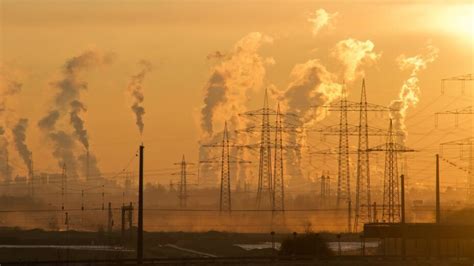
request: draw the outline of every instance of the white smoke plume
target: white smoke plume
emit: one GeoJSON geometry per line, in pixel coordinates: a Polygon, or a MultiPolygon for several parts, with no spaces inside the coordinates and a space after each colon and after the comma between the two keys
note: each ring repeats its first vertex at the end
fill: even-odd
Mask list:
{"type": "Polygon", "coordinates": [[[87,83],[81,79],[81,74],[86,71],[96,67],[110,64],[114,59],[114,54],[106,54],[92,50],[88,50],[77,56],[71,58],[66,61],[62,69],[62,77],[57,81],[51,83],[51,85],[56,91],[51,110],[38,122],[38,126],[53,144],[53,156],[58,160],[59,168],[66,164],[68,175],[71,177],[77,177],[77,164],[75,154],[75,149],[74,140],[67,130],[57,129],[56,125],[61,118],[66,117],[69,113],[69,122],[71,125],[75,136],[87,151],[89,148],[89,142],[87,132],[83,118],[79,114],[86,111],[84,105],[81,101],[81,92],[87,89],[87,83]]]}
{"type": "MultiPolygon", "coordinates": [[[[233,115],[246,111],[246,104],[248,101],[248,92],[252,90],[257,90],[262,88],[264,78],[266,71],[264,66],[275,63],[272,58],[264,58],[258,54],[258,50],[263,44],[272,42],[272,38],[258,32],[254,32],[247,35],[237,42],[229,53],[227,53],[223,60],[212,68],[210,76],[204,90],[205,90],[204,105],[201,109],[201,128],[206,137],[211,137],[214,131],[214,127],[221,128],[225,120],[227,120],[233,115]]],[[[230,128],[235,129],[237,125],[231,123],[230,128]]]]}
{"type": "Polygon", "coordinates": [[[310,22],[311,23],[313,27],[312,31],[313,35],[317,35],[321,30],[324,26],[329,26],[331,22],[338,14],[337,12],[335,13],[329,13],[324,9],[318,9],[308,18],[308,22],[310,22]]]}
{"type": "Polygon", "coordinates": [[[426,47],[426,51],[424,54],[420,54],[411,57],[407,57],[402,54],[397,58],[397,62],[401,70],[409,70],[411,71],[410,75],[402,86],[398,96],[398,99],[391,102],[390,106],[393,110],[390,115],[393,121],[394,130],[403,134],[400,138],[400,143],[405,143],[407,134],[405,122],[407,111],[410,106],[415,107],[419,101],[421,91],[419,85],[419,80],[418,75],[420,71],[426,69],[428,63],[435,61],[438,56],[439,49],[431,44],[426,47]]]}
{"type": "MultiPolygon", "coordinates": [[[[228,127],[230,132],[245,126],[242,119],[238,114],[247,111],[248,95],[250,91],[262,90],[266,70],[266,66],[274,64],[273,58],[264,58],[259,54],[259,50],[262,45],[272,43],[272,38],[259,32],[252,32],[240,39],[228,53],[217,52],[207,58],[215,58],[220,60],[217,64],[212,67],[207,83],[204,89],[204,104],[201,109],[201,114],[200,123],[202,132],[201,143],[215,143],[223,140],[215,132],[216,129],[220,131],[224,126],[224,121],[228,120],[228,127]]],[[[205,148],[200,150],[200,160],[206,160],[210,155],[210,150],[205,148]]],[[[231,155],[241,158],[245,156],[243,151],[237,151],[233,150],[231,155]]],[[[210,167],[206,166],[202,168],[203,175],[211,176],[214,174],[205,171],[210,167]]],[[[244,135],[239,135],[239,145],[246,141],[244,135]]],[[[243,174],[245,166],[239,166],[241,178],[243,174]]]]}
{"type": "Polygon", "coordinates": [[[374,63],[380,58],[381,54],[373,51],[375,45],[369,40],[361,41],[354,39],[350,38],[338,42],[332,52],[334,57],[336,57],[343,64],[345,68],[344,73],[344,80],[347,82],[351,82],[356,78],[364,75],[364,71],[359,67],[364,64],[369,65],[374,63]]]}
{"type": "MultiPolygon", "coordinates": [[[[299,134],[292,132],[288,135],[288,141],[293,144],[306,145],[306,134],[305,129],[311,126],[316,122],[322,120],[326,115],[326,111],[322,108],[314,108],[311,106],[320,106],[329,104],[341,96],[342,85],[336,82],[337,77],[331,73],[317,60],[313,59],[301,64],[296,65],[293,69],[290,76],[292,81],[279,98],[282,102],[284,111],[297,114],[300,118],[296,126],[304,131],[299,134]]],[[[286,160],[287,164],[286,169],[289,175],[295,177],[302,176],[300,164],[301,164],[301,150],[288,150],[286,160]]],[[[293,121],[287,121],[291,123],[296,123],[293,121]]]]}
{"type": "Polygon", "coordinates": [[[14,142],[17,150],[26,167],[28,168],[30,174],[31,172],[32,174],[32,156],[31,152],[26,143],[26,132],[28,125],[28,120],[23,118],[19,119],[17,123],[14,127],[12,131],[13,132],[14,142]]]}
{"type": "Polygon", "coordinates": [[[9,156],[9,145],[11,141],[10,130],[9,131],[10,122],[14,116],[14,104],[15,96],[21,91],[22,84],[16,80],[16,76],[12,70],[0,65],[0,165],[1,169],[0,174],[2,176],[5,183],[9,183],[11,180],[11,171],[12,167],[7,159],[9,156]],[[9,169],[8,173],[5,169],[9,169]]]}
{"type": "Polygon", "coordinates": [[[137,74],[132,76],[131,80],[127,88],[127,90],[130,96],[132,104],[131,107],[136,119],[136,124],[138,127],[141,136],[143,133],[144,126],[143,115],[145,114],[145,110],[143,106],[144,96],[143,82],[146,76],[152,69],[152,64],[145,60],[139,61],[140,70],[137,74]]]}

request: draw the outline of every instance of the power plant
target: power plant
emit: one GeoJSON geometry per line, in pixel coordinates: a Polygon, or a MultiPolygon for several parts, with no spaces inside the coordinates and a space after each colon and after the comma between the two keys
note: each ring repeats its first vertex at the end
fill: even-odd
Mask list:
{"type": "Polygon", "coordinates": [[[474,6],[463,3],[378,4],[322,2],[306,2],[256,3],[160,2],[108,4],[100,3],[43,4],[6,2],[2,7],[2,45],[4,52],[0,64],[0,265],[377,265],[474,265],[474,139],[473,108],[474,76],[465,49],[472,46],[472,18],[466,15],[474,6]],[[64,58],[85,43],[89,48],[64,58]]]}

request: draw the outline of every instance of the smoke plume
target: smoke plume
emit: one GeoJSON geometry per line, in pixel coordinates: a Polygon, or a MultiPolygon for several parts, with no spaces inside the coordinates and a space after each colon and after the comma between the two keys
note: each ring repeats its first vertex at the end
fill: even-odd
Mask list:
{"type": "Polygon", "coordinates": [[[31,172],[32,174],[32,155],[30,150],[25,142],[26,140],[26,130],[28,126],[28,120],[26,119],[20,119],[14,127],[12,131],[13,133],[15,146],[26,167],[28,168],[30,174],[31,172]]]}
{"type": "MultiPolygon", "coordinates": [[[[304,146],[306,143],[306,135],[305,128],[312,126],[316,122],[322,120],[326,114],[324,108],[312,108],[312,106],[320,106],[329,104],[341,96],[342,85],[334,81],[338,78],[327,70],[318,60],[314,59],[301,64],[296,65],[293,69],[290,76],[291,82],[281,96],[281,100],[285,111],[295,113],[299,116],[299,120],[296,126],[304,131],[299,134],[291,131],[288,136],[288,141],[293,144],[299,144],[304,146]]],[[[297,177],[302,176],[300,165],[301,161],[301,150],[289,150],[287,154],[287,164],[286,168],[290,176],[297,177]]],[[[287,121],[294,124],[294,121],[287,121]]]]}
{"type": "Polygon", "coordinates": [[[21,90],[22,84],[16,80],[16,76],[11,70],[4,67],[0,65],[0,155],[1,167],[2,171],[0,173],[3,177],[5,183],[9,183],[11,180],[11,171],[12,167],[8,161],[9,153],[9,144],[11,141],[10,130],[8,130],[10,126],[8,122],[11,121],[14,116],[14,109],[13,104],[15,97],[21,90]]]}
{"type": "Polygon", "coordinates": [[[405,122],[407,111],[410,106],[415,107],[419,101],[420,91],[418,75],[420,71],[426,69],[428,63],[435,61],[438,56],[439,49],[431,45],[427,45],[425,54],[418,55],[411,57],[407,57],[403,54],[396,59],[401,70],[411,70],[410,76],[403,84],[399,93],[398,99],[391,102],[390,106],[393,110],[390,115],[393,121],[394,130],[403,134],[400,138],[400,143],[405,143],[407,134],[405,122]]]}
{"type": "MultiPolygon", "coordinates": [[[[262,90],[266,70],[266,66],[274,64],[273,58],[264,58],[258,53],[261,46],[268,43],[272,43],[272,38],[259,32],[252,32],[240,39],[229,52],[224,53],[218,52],[213,57],[221,60],[211,68],[210,74],[204,89],[204,103],[201,109],[201,114],[200,123],[202,132],[201,143],[214,143],[222,141],[222,137],[215,133],[215,129],[221,130],[224,126],[224,121],[228,120],[228,125],[229,131],[245,127],[243,120],[238,114],[247,111],[246,105],[249,100],[248,95],[250,91],[262,90]]],[[[200,149],[199,156],[201,160],[209,159],[210,153],[209,149],[200,149]]],[[[232,156],[238,157],[242,159],[245,157],[244,151],[240,151],[232,150],[232,156]]],[[[246,166],[238,166],[240,178],[245,177],[246,166]]],[[[209,173],[210,167],[202,168],[205,175],[212,177],[213,173],[209,173]]],[[[239,136],[237,144],[243,144],[246,140],[245,136],[239,136]]]]}
{"type": "Polygon", "coordinates": [[[71,135],[61,130],[52,132],[48,135],[53,144],[53,156],[58,159],[58,163],[59,167],[66,166],[67,172],[68,177],[74,178],[78,178],[77,168],[77,164],[75,154],[74,156],[75,144],[74,140],[71,135]]]}
{"type": "Polygon", "coordinates": [[[335,16],[336,17],[338,13],[331,13],[333,14],[328,13],[325,9],[318,9],[308,18],[308,22],[312,23],[313,28],[312,33],[313,31],[313,35],[317,35],[324,26],[330,25],[331,20],[333,20],[335,16]]]}
{"type": "MultiPolygon", "coordinates": [[[[215,125],[223,126],[223,122],[232,116],[245,111],[246,109],[245,105],[248,100],[248,92],[252,90],[257,90],[262,88],[265,72],[265,66],[274,63],[273,58],[264,58],[258,54],[258,50],[263,44],[272,42],[272,38],[258,32],[254,32],[247,35],[237,42],[232,49],[219,64],[215,65],[212,69],[209,78],[205,87],[204,105],[201,109],[201,128],[206,137],[212,137],[215,125]]],[[[237,119],[229,128],[236,128],[237,119]]]]}
{"type": "Polygon", "coordinates": [[[84,106],[80,101],[76,100],[75,100],[71,102],[71,104],[70,121],[74,129],[74,133],[86,150],[89,150],[89,143],[88,139],[87,130],[85,129],[84,122],[80,116],[79,113],[84,111],[85,112],[86,110],[84,106]]]}
{"type": "Polygon", "coordinates": [[[381,55],[381,54],[373,51],[375,45],[369,40],[365,41],[361,41],[354,39],[350,38],[338,42],[333,50],[333,55],[345,66],[344,77],[345,81],[349,82],[354,80],[357,76],[363,76],[364,72],[358,68],[363,64],[371,64],[377,61],[381,55]]]}
{"type": "Polygon", "coordinates": [[[96,67],[110,64],[114,59],[114,54],[105,54],[93,50],[89,50],[67,60],[62,68],[62,78],[50,84],[56,91],[54,96],[52,106],[50,110],[38,123],[38,127],[42,130],[44,135],[50,140],[53,145],[53,155],[58,161],[59,167],[66,163],[68,175],[74,177],[78,177],[76,164],[74,140],[72,134],[76,137],[85,149],[89,150],[89,142],[87,132],[83,118],[80,114],[86,111],[84,105],[81,101],[81,92],[88,89],[87,83],[81,79],[81,74],[86,71],[96,67]],[[69,122],[74,133],[70,134],[68,130],[55,128],[62,118],[66,119],[69,114],[69,122]]]}
{"type": "Polygon", "coordinates": [[[145,110],[143,106],[144,96],[143,82],[148,72],[152,71],[152,67],[151,63],[145,60],[142,60],[139,62],[140,70],[136,75],[133,75],[127,89],[130,95],[132,102],[131,108],[135,116],[136,120],[136,124],[138,128],[141,135],[143,134],[144,125],[143,116],[145,114],[145,110]]]}

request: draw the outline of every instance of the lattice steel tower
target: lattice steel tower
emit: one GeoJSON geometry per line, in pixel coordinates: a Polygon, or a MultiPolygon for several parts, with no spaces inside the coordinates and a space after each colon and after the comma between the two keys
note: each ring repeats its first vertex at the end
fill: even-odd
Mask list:
{"type": "Polygon", "coordinates": [[[354,223],[354,231],[357,232],[359,222],[372,222],[371,213],[370,177],[369,160],[368,144],[369,146],[368,127],[368,105],[366,95],[365,79],[364,78],[362,85],[360,104],[359,121],[359,129],[358,152],[356,184],[355,220],[354,223]]]}
{"type": "Polygon", "coordinates": [[[187,191],[187,164],[185,160],[185,156],[183,154],[182,159],[182,160],[180,164],[181,167],[180,172],[179,195],[178,193],[179,203],[179,207],[182,208],[186,208],[187,206],[187,200],[188,196],[187,191]]]}
{"type": "Polygon", "coordinates": [[[397,143],[395,139],[396,133],[393,132],[392,120],[390,119],[389,127],[386,144],[377,146],[367,150],[370,151],[385,151],[385,161],[384,182],[383,195],[382,218],[383,221],[389,223],[395,223],[400,221],[400,193],[398,169],[398,153],[413,152],[413,150],[397,143]]]}
{"type": "Polygon", "coordinates": [[[261,136],[260,148],[259,163],[259,173],[257,195],[257,208],[260,209],[265,208],[265,206],[272,206],[272,199],[273,195],[272,190],[272,178],[271,155],[271,140],[270,138],[271,128],[269,116],[270,116],[270,110],[268,104],[268,98],[267,91],[265,91],[264,105],[262,111],[261,136]]]}
{"type": "Polygon", "coordinates": [[[283,134],[280,109],[280,105],[278,104],[276,117],[275,128],[275,138],[274,149],[275,153],[274,158],[273,186],[273,204],[272,202],[273,211],[284,211],[284,184],[283,161],[283,149],[282,132],[283,134]]]}
{"type": "Polygon", "coordinates": [[[227,127],[227,121],[225,124],[223,135],[222,147],[221,168],[221,177],[220,196],[219,211],[231,212],[231,193],[230,168],[229,161],[230,163],[229,143],[227,127]]]}
{"type": "Polygon", "coordinates": [[[347,98],[346,93],[345,86],[342,92],[340,103],[341,110],[340,111],[340,120],[339,125],[340,133],[339,137],[338,168],[337,201],[337,207],[341,206],[340,204],[351,200],[350,185],[350,179],[349,156],[349,146],[348,123],[347,98]]]}

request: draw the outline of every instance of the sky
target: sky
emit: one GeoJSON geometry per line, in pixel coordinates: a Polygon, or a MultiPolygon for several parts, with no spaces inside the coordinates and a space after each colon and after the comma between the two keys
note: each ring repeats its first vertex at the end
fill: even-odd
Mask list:
{"type": "MultiPolygon", "coordinates": [[[[387,106],[399,97],[399,92],[412,73],[413,67],[403,68],[402,60],[413,56],[428,63],[418,71],[419,101],[407,108],[406,145],[421,150],[415,155],[410,155],[412,173],[419,175],[413,182],[429,180],[432,171],[429,167],[439,143],[472,135],[472,121],[462,116],[460,129],[454,128],[452,119],[442,117],[440,128],[434,129],[434,112],[472,105],[472,86],[462,96],[459,83],[451,83],[446,93],[441,95],[441,79],[474,72],[474,4],[470,1],[142,1],[46,1],[0,0],[0,52],[1,82],[15,81],[21,84],[21,90],[8,98],[8,111],[2,114],[2,127],[12,130],[20,118],[28,119],[25,143],[32,152],[35,171],[60,172],[51,141],[36,124],[52,110],[62,110],[54,100],[58,89],[55,84],[66,77],[64,66],[88,50],[101,56],[94,65],[78,72],[77,80],[87,83],[87,90],[80,90],[80,100],[87,111],[80,112],[90,145],[89,151],[97,157],[97,166],[104,173],[119,173],[133,157],[141,142],[145,144],[146,168],[151,169],[168,169],[184,155],[190,161],[199,161],[199,142],[211,141],[202,126],[203,110],[212,74],[221,71],[230,71],[229,89],[234,97],[242,97],[232,110],[218,106],[212,123],[217,132],[224,126],[216,116],[261,108],[265,87],[270,89],[272,107],[279,98],[285,108],[291,108],[283,95],[298,79],[296,66],[316,59],[332,77],[328,84],[345,84],[351,100],[358,100],[361,80],[365,77],[369,102],[387,106]],[[139,132],[131,107],[133,100],[128,89],[134,77],[143,70],[143,59],[151,65],[140,84],[143,91],[144,125],[143,136],[139,132]],[[350,39],[369,45],[370,49],[363,54],[352,78],[347,67],[351,62],[338,59],[337,43],[350,39]],[[436,54],[430,60],[430,51],[436,54]]],[[[12,134],[5,135],[10,139],[8,148],[15,173],[26,175],[26,166],[16,149],[12,134]]],[[[338,121],[334,114],[313,124],[315,128],[338,121]]],[[[73,135],[74,128],[64,121],[56,127],[73,135]]],[[[75,137],[73,151],[76,157],[85,152],[75,137]]],[[[372,115],[373,124],[386,129],[387,123],[372,115]]],[[[168,183],[170,176],[158,175],[150,180],[168,183]]],[[[317,146],[319,136],[309,134],[309,142],[317,146]]],[[[351,139],[351,145],[356,145],[356,139],[351,139]]],[[[355,115],[351,121],[357,123],[355,115]]]]}

